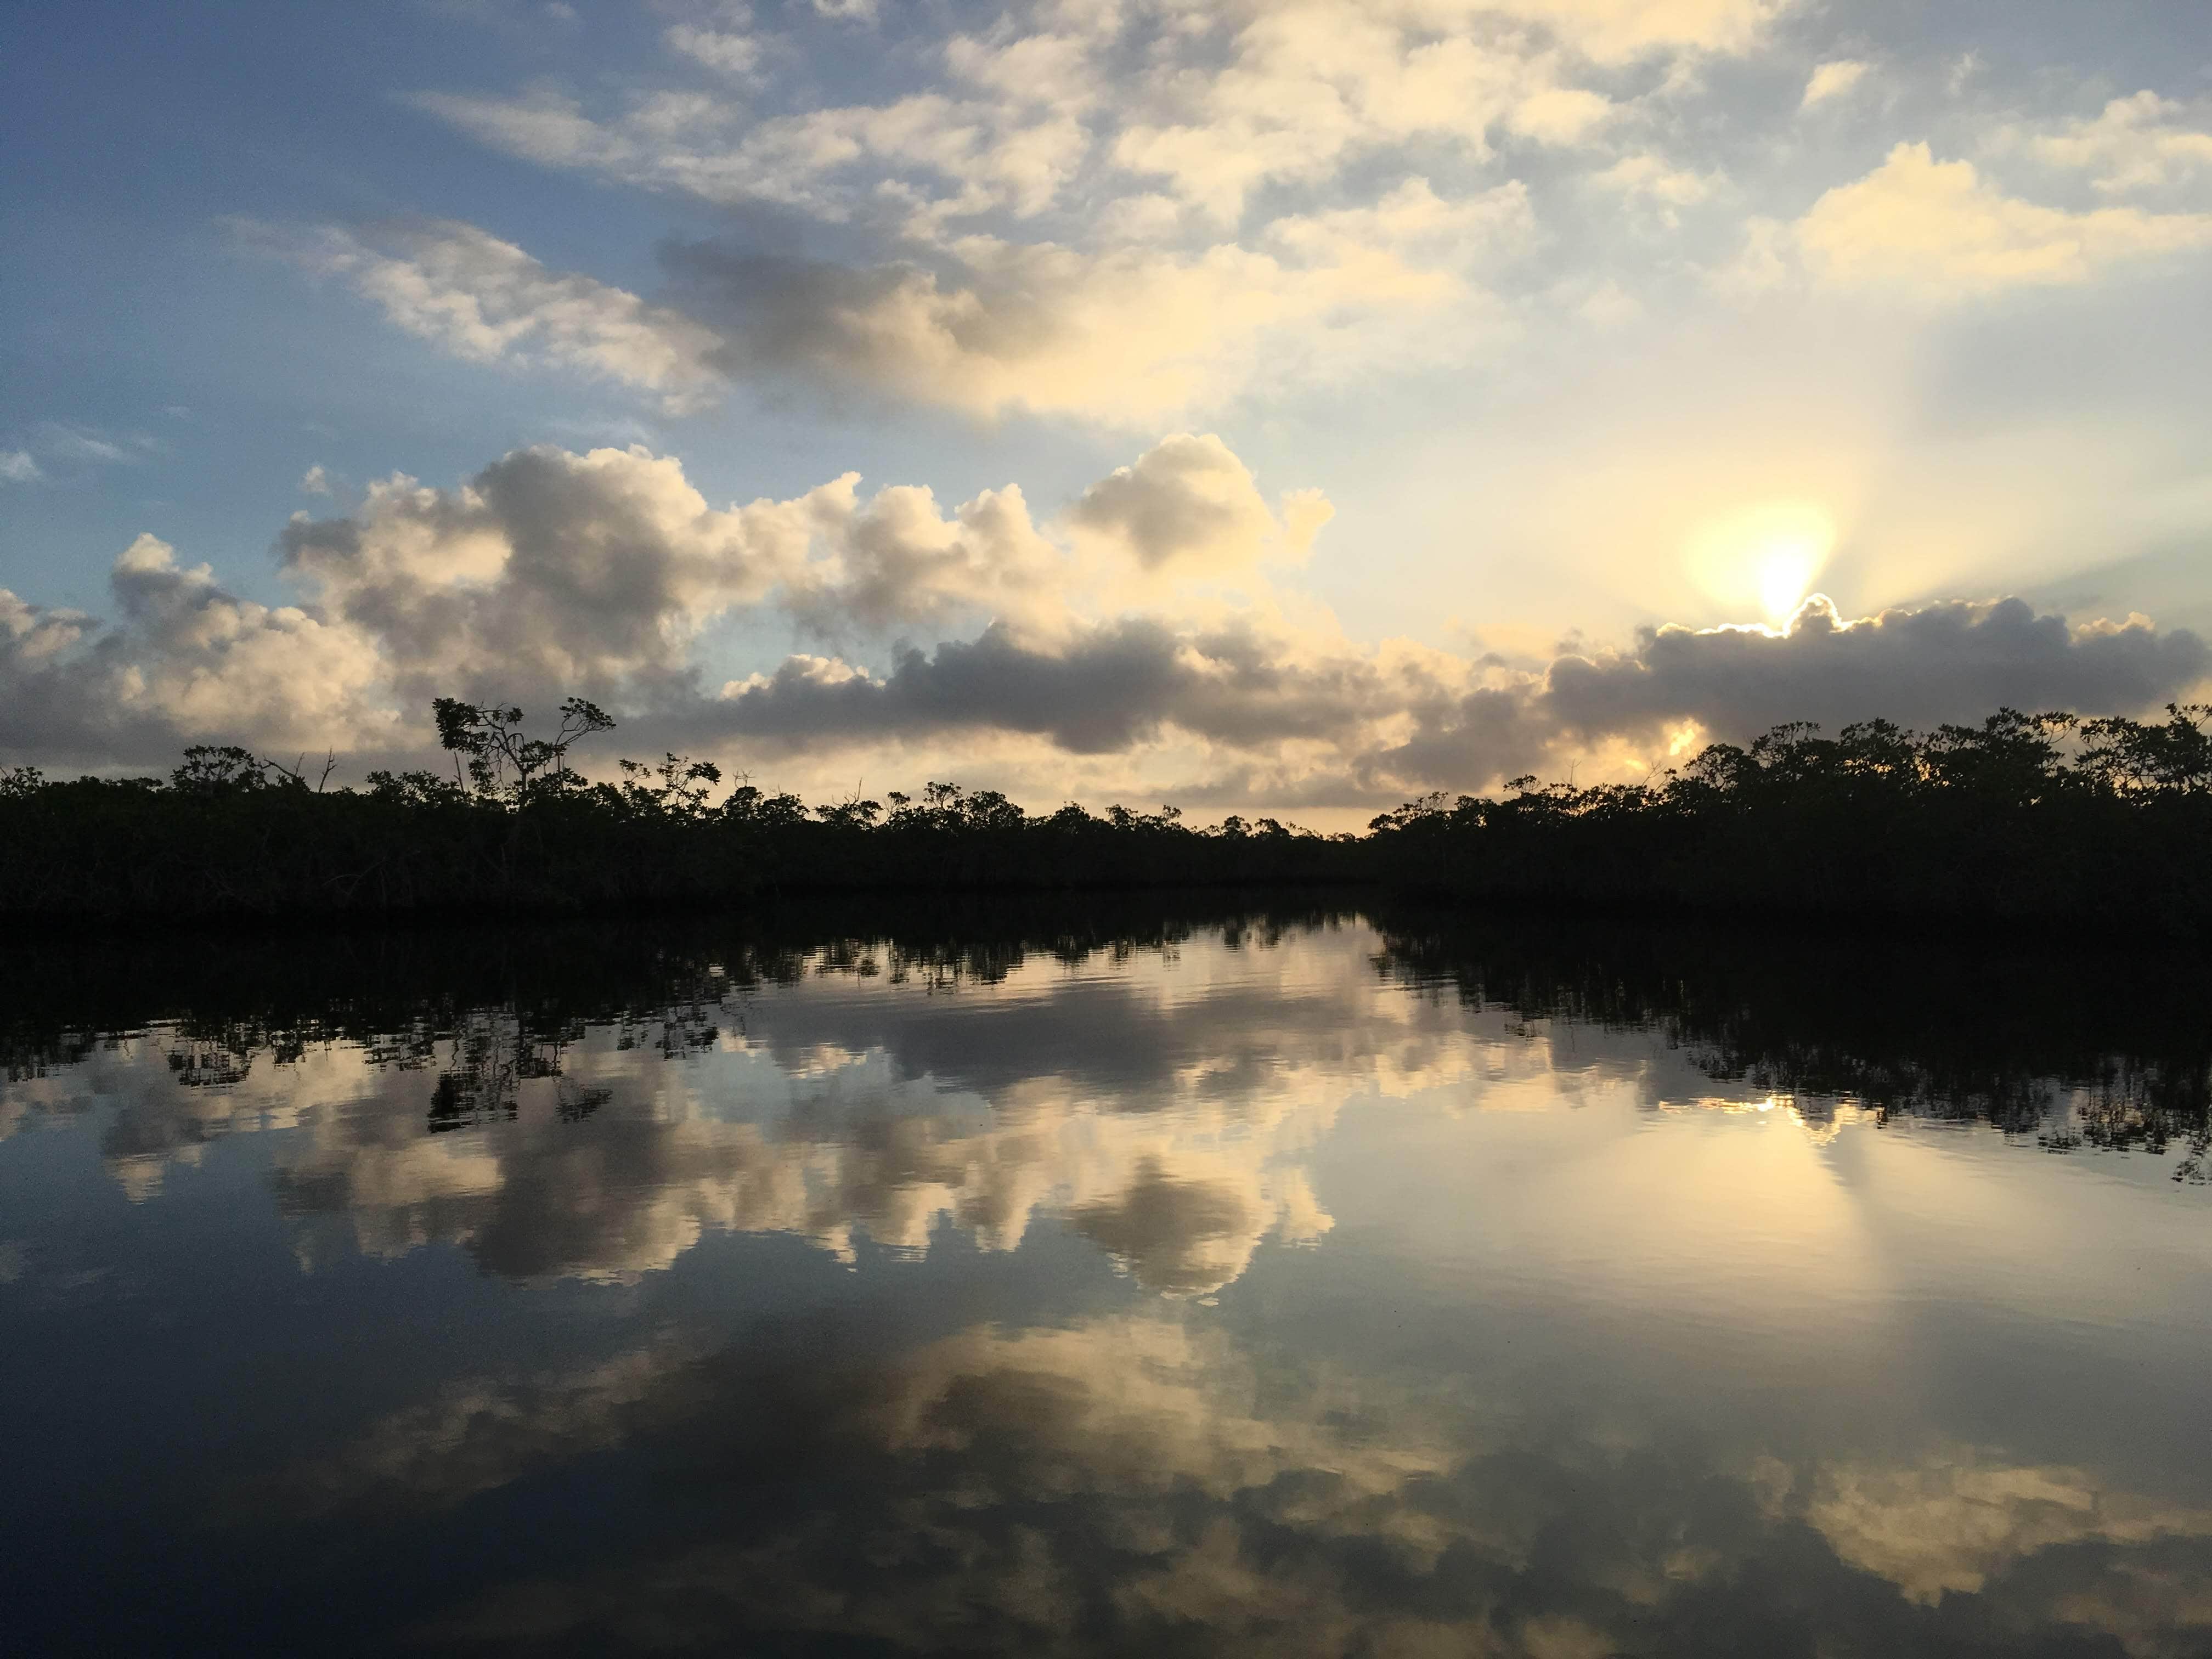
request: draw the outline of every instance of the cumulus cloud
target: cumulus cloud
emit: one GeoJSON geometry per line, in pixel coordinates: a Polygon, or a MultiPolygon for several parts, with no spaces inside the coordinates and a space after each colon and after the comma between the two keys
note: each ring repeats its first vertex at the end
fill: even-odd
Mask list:
{"type": "Polygon", "coordinates": [[[143,533],[118,557],[110,576],[119,618],[107,628],[79,613],[40,609],[0,588],[0,744],[21,757],[94,761],[164,759],[195,737],[247,732],[273,745],[372,747],[388,738],[395,722],[377,696],[386,670],[373,637],[362,629],[290,606],[270,607],[224,591],[207,566],[179,568],[171,545],[143,533]]]}
{"type": "Polygon", "coordinates": [[[1841,723],[1881,715],[1916,726],[1978,719],[2001,705],[2102,710],[2142,708],[2181,694],[2212,670],[2212,657],[2193,633],[2157,630],[2142,619],[2075,628],[2010,600],[1988,605],[1945,603],[1846,623],[1822,604],[1808,607],[1787,630],[1656,629],[1619,653],[1563,655],[1540,672],[1500,673],[1433,653],[1361,652],[1249,616],[1211,629],[1132,617],[1092,625],[1050,647],[1024,645],[997,628],[972,641],[900,652],[890,673],[877,677],[834,659],[793,659],[776,672],[729,684],[708,726],[794,747],[988,729],[1036,733],[1073,754],[1119,753],[1176,732],[1251,756],[1301,743],[1322,744],[1371,798],[1433,787],[1474,787],[1609,747],[1626,765],[1686,721],[1714,737],[1741,741],[1788,719],[1841,723]]]}
{"type": "Polygon", "coordinates": [[[1827,191],[1794,226],[1795,243],[1812,275],[1826,284],[1880,289],[1929,301],[1950,302],[2018,287],[2079,285],[2118,266],[2212,245],[2212,213],[2153,213],[2129,206],[2073,212],[2007,195],[1967,161],[1938,161],[1925,143],[1899,144],[1881,166],[1862,179],[1827,191]]]}
{"type": "Polygon", "coordinates": [[[2095,118],[2079,118],[2039,129],[2009,126],[1996,136],[1998,148],[2023,150],[2047,165],[2086,174],[2096,191],[2111,195],[2175,191],[2212,177],[2212,111],[2146,91],[2111,100],[2095,118]]]}
{"type": "Polygon", "coordinates": [[[1844,95],[1855,88],[1870,70],[1871,65],[1859,59],[1838,59],[1819,64],[1808,79],[1801,99],[1801,107],[1808,109],[1844,95]]]}
{"type": "Polygon", "coordinates": [[[318,274],[339,277],[379,307],[395,325],[467,361],[555,365],[657,393],[672,413],[696,408],[720,392],[720,377],[708,362],[717,341],[711,331],[682,313],[580,274],[551,271],[520,248],[471,225],[449,220],[392,224],[357,231],[332,227],[298,229],[240,221],[234,228],[249,246],[278,254],[318,274]]]}
{"type": "Polygon", "coordinates": [[[356,514],[325,521],[295,520],[281,538],[286,568],[330,611],[376,637],[389,678],[410,702],[441,685],[481,688],[501,680],[526,689],[570,686],[596,695],[683,673],[686,648],[703,623],[732,605],[764,597],[781,574],[801,561],[810,520],[839,491],[753,510],[710,510],[675,461],[635,450],[521,450],[483,470],[462,489],[439,492],[402,477],[372,485],[356,514]]]}
{"type": "Polygon", "coordinates": [[[0,482],[23,483],[40,482],[45,476],[35,459],[27,451],[17,450],[10,452],[0,452],[0,482]]]}
{"type": "Polygon", "coordinates": [[[1430,787],[1476,787],[1521,771],[1583,763],[1643,774],[1669,731],[1741,738],[1787,719],[1837,723],[1881,714],[1911,725],[1978,718],[1999,705],[2126,713],[2184,694],[2209,667],[2202,641],[2140,619],[2073,626],[2018,602],[1935,604],[1851,622],[1812,603],[1784,630],[1649,629],[1631,645],[1516,666],[1402,641],[1351,641],[1323,608],[1276,591],[1270,568],[1299,560],[1332,509],[1318,492],[1291,490],[1271,505],[1245,464],[1216,436],[1182,434],[1162,441],[1040,524],[1014,484],[947,507],[925,488],[895,486],[864,498],[852,473],[789,499],[712,507],[673,459],[642,450],[518,450],[450,490],[398,477],[371,485],[352,513],[320,520],[296,514],[278,544],[296,605],[244,600],[149,535],[125,550],[112,575],[118,614],[107,624],[5,596],[0,609],[0,683],[10,692],[0,738],[15,757],[141,759],[191,738],[373,750],[421,742],[419,712],[435,694],[544,701],[580,692],[645,725],[645,741],[788,760],[982,740],[1133,767],[1171,751],[1219,779],[1268,777],[1271,799],[1387,800],[1430,787]],[[826,647],[727,680],[706,670],[709,629],[731,616],[777,619],[826,647]]]}
{"type": "Polygon", "coordinates": [[[1165,439],[1138,460],[1089,488],[1070,511],[1070,522],[1079,531],[1111,540],[1147,571],[1176,563],[1204,570],[1246,568],[1273,550],[1278,557],[1302,558],[1332,511],[1317,492],[1305,491],[1286,498],[1282,519],[1268,508],[1247,467],[1218,435],[1182,435],[1165,439]]]}

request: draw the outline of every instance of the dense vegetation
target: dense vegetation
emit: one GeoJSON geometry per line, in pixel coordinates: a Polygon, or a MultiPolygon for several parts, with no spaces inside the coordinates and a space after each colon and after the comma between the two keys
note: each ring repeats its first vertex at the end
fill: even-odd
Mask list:
{"type": "Polygon", "coordinates": [[[2007,922],[2052,920],[2196,934],[2212,923],[2212,706],[2171,705],[2162,723],[2002,711],[1978,726],[1945,726],[1922,735],[1880,720],[1847,726],[1833,738],[1803,723],[1778,727],[1747,747],[1716,744],[1654,784],[1580,787],[1517,779],[1505,799],[1425,798],[1375,820],[1370,867],[1401,885],[1470,899],[1605,909],[1632,908],[1828,917],[2007,922]]]}
{"type": "Polygon", "coordinates": [[[666,903],[744,904],[792,892],[908,890],[920,892],[1376,883],[1435,896],[1558,908],[1636,908],[1985,922],[2065,921],[2194,935],[2212,926],[2212,706],[2173,706],[2160,723],[2003,711],[1978,726],[1915,733],[1880,720],[1850,726],[1832,738],[1804,724],[1778,727],[1746,748],[1717,744],[1653,783],[1583,788],[1517,779],[1503,799],[1432,795],[1375,818],[1366,836],[1321,836],[1264,818],[1194,829],[1176,810],[1028,812],[1001,794],[933,782],[921,795],[815,805],[744,782],[724,794],[716,767],[672,755],[653,768],[623,760],[620,782],[592,782],[568,766],[570,747],[613,724],[589,702],[570,700],[551,738],[526,738],[519,709],[439,700],[436,720],[453,772],[371,773],[362,788],[338,788],[237,748],[195,747],[167,778],[47,780],[30,768],[0,772],[0,913],[20,918],[103,919],[174,925],[216,919],[581,912],[666,903]]]}
{"type": "Polygon", "coordinates": [[[745,902],[778,893],[850,890],[960,890],[1310,883],[1352,878],[1352,846],[1264,819],[1251,826],[1235,817],[1201,834],[1182,824],[1174,807],[1149,814],[1116,806],[1098,817],[1073,805],[1034,817],[999,793],[933,782],[917,801],[902,794],[816,806],[742,782],[717,802],[721,775],[713,764],[668,755],[657,767],[623,760],[620,783],[589,781],[567,764],[572,744],[613,723],[589,703],[571,699],[552,739],[524,738],[520,710],[440,700],[435,713],[454,774],[371,772],[362,789],[337,788],[235,747],[194,747],[168,777],[50,781],[29,768],[0,773],[0,914],[171,923],[213,918],[588,912],[640,905],[745,902]]]}

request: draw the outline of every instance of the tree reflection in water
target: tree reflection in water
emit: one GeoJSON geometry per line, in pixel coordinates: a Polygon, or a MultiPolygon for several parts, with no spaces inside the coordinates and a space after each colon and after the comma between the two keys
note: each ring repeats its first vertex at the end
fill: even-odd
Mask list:
{"type": "Polygon", "coordinates": [[[20,1490],[73,1495],[7,1518],[18,1557],[65,1589],[69,1504],[111,1541],[102,1571],[132,1595],[34,1614],[54,1647],[167,1592],[221,1599],[240,1640],[307,1651],[339,1616],[362,1641],[441,1650],[1599,1655],[2201,1653],[2212,1640],[2212,1463],[2180,1425],[2212,1341],[2174,1301],[2207,1253],[2199,1197],[2127,1172],[2203,1170],[2212,1051],[2202,963],[1472,922],[1309,908],[1126,917],[1085,911],[297,940],[179,952],[146,942],[0,961],[9,1083],[0,1092],[0,1180],[40,1128],[82,1139],[127,1199],[113,1267],[151,1289],[103,1303],[58,1274],[65,1228],[7,1241],[8,1294],[54,1308],[38,1412],[173,1476],[111,1487],[27,1455],[20,1490]],[[240,1194],[258,1193],[296,1252],[300,1314],[210,1312],[185,1293],[175,1227],[231,1261],[240,1194]],[[201,1321],[187,1459],[152,1378],[85,1356],[201,1321]],[[1897,1191],[1936,1213],[2033,1218],[2033,1265],[1985,1229],[1938,1261],[1897,1191]],[[353,1327],[398,1301],[422,1339],[363,1362],[353,1327]],[[1747,1162],[1759,1108],[1781,1103],[1812,1133],[1747,1162]]]}

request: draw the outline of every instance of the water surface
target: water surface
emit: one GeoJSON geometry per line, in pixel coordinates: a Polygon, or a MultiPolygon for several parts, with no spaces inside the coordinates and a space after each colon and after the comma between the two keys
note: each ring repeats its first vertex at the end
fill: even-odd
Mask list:
{"type": "Polygon", "coordinates": [[[0,1401],[12,1443],[0,1495],[0,1644],[14,1650],[1420,1655],[2183,1655],[2212,1651],[2212,1452],[2199,1429],[2209,1373],[2206,977],[2197,964],[1753,937],[1585,932],[1291,909],[796,920],[776,929],[640,927],[9,951],[0,961],[0,1401]]]}

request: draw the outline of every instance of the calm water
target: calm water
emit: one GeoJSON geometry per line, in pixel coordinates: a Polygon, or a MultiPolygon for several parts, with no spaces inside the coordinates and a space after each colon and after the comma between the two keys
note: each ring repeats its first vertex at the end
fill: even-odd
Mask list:
{"type": "Polygon", "coordinates": [[[1455,1655],[2183,1655],[2212,1651],[2211,1191],[2200,1184],[2212,982],[2188,963],[1973,957],[1808,940],[1443,928],[1428,920],[1292,910],[1268,916],[1028,915],[735,930],[598,931],[5,953],[0,1109],[0,1645],[13,1650],[1455,1655]]]}

